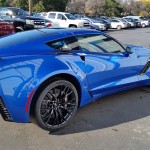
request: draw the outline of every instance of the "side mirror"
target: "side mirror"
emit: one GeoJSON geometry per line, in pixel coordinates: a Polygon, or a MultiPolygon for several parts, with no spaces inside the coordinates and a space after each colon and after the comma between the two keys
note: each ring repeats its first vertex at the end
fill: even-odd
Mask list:
{"type": "Polygon", "coordinates": [[[130,54],[132,53],[131,49],[133,49],[129,46],[126,47],[126,52],[130,54]]]}

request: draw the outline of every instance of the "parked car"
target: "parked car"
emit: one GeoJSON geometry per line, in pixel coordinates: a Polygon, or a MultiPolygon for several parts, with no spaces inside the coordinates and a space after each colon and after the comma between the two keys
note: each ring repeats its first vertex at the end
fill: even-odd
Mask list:
{"type": "Polygon", "coordinates": [[[132,27],[136,27],[136,25],[135,21],[129,21],[128,19],[124,18],[122,18],[124,21],[128,23],[128,28],[132,27]]]}
{"type": "Polygon", "coordinates": [[[24,31],[34,29],[34,25],[30,25],[32,24],[28,25],[25,25],[24,21],[20,19],[14,18],[9,17],[11,16],[0,16],[1,19],[6,22],[12,22],[14,25],[16,32],[24,31]]]}
{"type": "Polygon", "coordinates": [[[55,23],[58,23],[61,28],[89,28],[89,23],[88,21],[80,20],[79,18],[79,20],[75,18],[72,14],[63,12],[49,12],[44,15],[45,18],[50,20],[55,23]]]}
{"type": "Polygon", "coordinates": [[[129,46],[126,48],[113,38],[99,31],[86,29],[38,29],[40,30],[35,30],[17,33],[0,39],[0,108],[0,112],[5,121],[12,121],[20,123],[26,123],[31,122],[35,123],[43,129],[51,131],[56,131],[66,126],[74,116],[78,108],[87,104],[106,95],[137,87],[139,86],[150,85],[150,49],[136,46],[129,46]]]}
{"type": "Polygon", "coordinates": [[[129,24],[130,22],[131,27],[137,27],[141,26],[141,23],[136,21],[135,20],[131,18],[125,18],[127,17],[123,18],[127,21],[128,21],[129,24]]]}
{"type": "Polygon", "coordinates": [[[18,21],[22,22],[19,27],[22,30],[27,30],[35,28],[41,28],[46,26],[45,23],[45,19],[44,19],[40,17],[39,18],[37,17],[29,16],[27,12],[19,8],[13,7],[0,7],[0,15],[1,17],[5,17],[9,18],[8,17],[15,21],[17,20],[18,21]]]}
{"type": "Polygon", "coordinates": [[[92,29],[99,30],[99,26],[94,24],[90,24],[89,30],[90,29],[92,29]]]}
{"type": "Polygon", "coordinates": [[[111,24],[110,21],[103,19],[97,19],[99,22],[106,25],[106,30],[108,30],[109,29],[111,24]]]}
{"type": "Polygon", "coordinates": [[[98,26],[98,30],[104,31],[107,30],[107,25],[104,23],[100,23],[100,21],[88,18],[83,18],[83,20],[85,20],[89,22],[89,24],[93,25],[97,25],[98,26]]]}
{"type": "Polygon", "coordinates": [[[135,20],[140,22],[142,27],[144,28],[145,27],[149,27],[150,26],[150,22],[149,19],[146,19],[140,16],[127,16],[127,18],[133,18],[135,20]]]}
{"type": "Polygon", "coordinates": [[[13,22],[7,22],[1,19],[0,20],[0,36],[3,36],[8,34],[12,34],[16,32],[16,30],[13,22]]]}
{"type": "Polygon", "coordinates": [[[117,19],[112,19],[111,22],[111,28],[115,28],[119,30],[121,30],[123,28],[127,28],[128,27],[128,23],[121,19],[115,18],[117,19]]]}

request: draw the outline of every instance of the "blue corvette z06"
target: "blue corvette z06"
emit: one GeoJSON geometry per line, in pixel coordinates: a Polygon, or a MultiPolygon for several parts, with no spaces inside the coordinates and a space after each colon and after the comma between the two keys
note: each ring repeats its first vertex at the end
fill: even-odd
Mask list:
{"type": "Polygon", "coordinates": [[[0,112],[4,120],[22,123],[34,122],[35,123],[45,130],[54,131],[58,130],[66,126],[74,116],[78,108],[101,97],[109,94],[144,85],[150,85],[150,49],[136,46],[129,46],[125,48],[116,40],[109,36],[99,31],[84,29],[40,29],[38,30],[28,31],[4,37],[0,39],[0,112]]]}

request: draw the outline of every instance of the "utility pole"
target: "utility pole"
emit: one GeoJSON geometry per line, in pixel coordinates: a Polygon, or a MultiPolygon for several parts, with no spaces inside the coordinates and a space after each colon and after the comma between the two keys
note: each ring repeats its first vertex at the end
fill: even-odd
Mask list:
{"type": "Polygon", "coordinates": [[[29,2],[29,14],[31,17],[32,13],[32,0],[27,1],[29,2]]]}

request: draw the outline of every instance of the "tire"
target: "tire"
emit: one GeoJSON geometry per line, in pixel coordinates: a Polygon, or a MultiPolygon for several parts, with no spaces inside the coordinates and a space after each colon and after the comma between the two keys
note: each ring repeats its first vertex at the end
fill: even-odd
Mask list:
{"type": "Polygon", "coordinates": [[[121,30],[122,29],[121,25],[118,25],[117,28],[117,30],[121,30]]]}
{"type": "Polygon", "coordinates": [[[69,26],[69,28],[77,28],[77,26],[76,25],[73,25],[69,26]]]}
{"type": "Polygon", "coordinates": [[[146,26],[146,24],[143,23],[142,26],[144,29],[146,26]]]}
{"type": "Polygon", "coordinates": [[[65,127],[71,121],[75,114],[77,110],[78,106],[78,94],[76,89],[72,83],[65,80],[59,80],[51,82],[49,85],[47,85],[40,94],[37,100],[35,107],[35,120],[37,124],[38,125],[42,128],[49,131],[56,131],[61,129],[65,127]]]}

